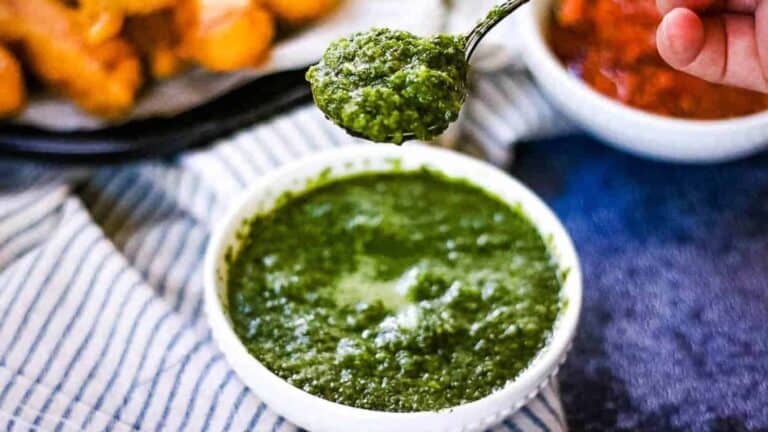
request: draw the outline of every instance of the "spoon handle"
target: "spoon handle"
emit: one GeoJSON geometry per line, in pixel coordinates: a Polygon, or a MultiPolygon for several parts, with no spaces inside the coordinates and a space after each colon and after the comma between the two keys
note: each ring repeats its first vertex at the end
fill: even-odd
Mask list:
{"type": "Polygon", "coordinates": [[[471,58],[477,47],[483,38],[498,24],[504,19],[521,6],[530,0],[507,0],[502,3],[494,7],[487,16],[474,27],[466,36],[466,53],[467,59],[471,58]]]}

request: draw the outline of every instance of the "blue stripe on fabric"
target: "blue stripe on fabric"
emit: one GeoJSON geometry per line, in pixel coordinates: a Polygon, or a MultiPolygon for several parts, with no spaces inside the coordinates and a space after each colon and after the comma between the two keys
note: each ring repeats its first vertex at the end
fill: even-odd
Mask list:
{"type": "Polygon", "coordinates": [[[247,431],[253,431],[261,418],[263,414],[266,409],[266,405],[262,402],[261,402],[258,407],[256,411],[250,420],[246,428],[247,431]]]}
{"type": "Polygon", "coordinates": [[[136,188],[132,189],[113,206],[103,218],[94,219],[111,228],[108,232],[114,236],[111,237],[117,237],[123,230],[125,226],[131,219],[131,214],[126,214],[127,211],[133,210],[133,214],[137,208],[147,202],[149,198],[153,195],[153,190],[152,185],[148,182],[143,182],[136,188]],[[119,223],[112,226],[112,217],[120,217],[119,223]]]}
{"type": "Polygon", "coordinates": [[[556,411],[542,391],[536,398],[541,401],[542,404],[545,408],[552,416],[561,427],[565,427],[565,424],[559,413],[556,411]]]}
{"type": "Polygon", "coordinates": [[[238,185],[242,187],[246,185],[246,181],[241,175],[236,168],[231,163],[227,158],[226,155],[221,152],[221,148],[216,148],[211,153],[216,160],[220,161],[226,172],[231,175],[238,184],[238,185]]]}
{"type": "Polygon", "coordinates": [[[308,131],[306,127],[296,128],[299,133],[307,140],[311,140],[313,142],[318,141],[317,146],[318,149],[322,147],[319,141],[327,142],[328,147],[335,147],[336,145],[325,129],[320,127],[315,121],[313,112],[304,109],[299,115],[303,118],[303,123],[306,123],[308,128],[312,128],[312,132],[308,131]]]}
{"type": "Polygon", "coordinates": [[[310,154],[320,150],[319,144],[302,128],[297,128],[296,131],[300,136],[303,142],[307,143],[310,149],[310,154]]]}
{"type": "Polygon", "coordinates": [[[531,92],[538,92],[533,83],[529,78],[525,78],[525,82],[519,82],[517,78],[510,76],[510,74],[504,74],[499,78],[498,86],[505,90],[509,99],[515,101],[523,99],[525,109],[518,110],[527,114],[529,113],[533,115],[532,119],[534,128],[540,128],[545,124],[546,116],[546,108],[540,102],[537,96],[531,92]],[[511,94],[509,88],[505,88],[505,84],[512,86],[516,89],[516,94],[511,94]]]}
{"type": "Polygon", "coordinates": [[[35,228],[43,221],[59,210],[60,209],[55,208],[50,211],[45,213],[40,214],[40,216],[32,220],[24,226],[19,229],[12,234],[1,241],[0,242],[0,251],[14,240],[27,233],[34,228],[35,228]]]}
{"type": "MultiPolygon", "coordinates": [[[[128,208],[133,208],[136,210],[129,216],[134,217],[139,216],[143,219],[151,214],[151,220],[154,221],[163,211],[166,207],[164,204],[170,201],[162,190],[149,181],[143,181],[144,187],[141,192],[137,196],[136,202],[128,208]],[[147,212],[147,215],[136,215],[140,209],[142,213],[147,212]]],[[[151,342],[158,333],[159,327],[171,313],[168,313],[155,324],[155,328],[150,335],[150,341],[144,346],[144,350],[136,373],[137,375],[145,363],[148,351],[152,344],[151,342]]],[[[122,233],[123,229],[128,221],[129,217],[125,217],[119,225],[113,227],[113,231],[116,235],[122,233]]],[[[100,395],[96,405],[100,407],[106,394],[110,389],[111,385],[108,385],[100,395]]],[[[119,369],[116,369],[110,379],[110,382],[114,380],[119,373],[119,369]]],[[[120,359],[120,365],[124,360],[126,352],[125,347],[122,355],[120,359]]],[[[128,393],[132,393],[132,390],[135,386],[135,378],[128,393]]],[[[131,330],[129,338],[133,339],[135,328],[131,330]]],[[[159,248],[155,248],[153,255],[153,259],[159,251],[159,248]]],[[[110,212],[106,217],[110,218],[115,214],[110,212]]],[[[126,402],[125,399],[120,407],[120,411],[126,402]]],[[[90,416],[85,420],[90,423],[90,416]]],[[[118,206],[123,202],[119,202],[118,206]]],[[[168,209],[172,209],[171,205],[168,209]]]]}
{"type": "MultiPolygon", "coordinates": [[[[143,371],[144,365],[148,357],[149,351],[154,343],[155,337],[159,334],[159,330],[166,320],[172,316],[171,311],[167,311],[160,319],[156,321],[151,332],[150,340],[145,345],[138,366],[135,371],[134,376],[131,381],[131,384],[115,414],[113,415],[113,419],[119,419],[122,414],[122,410],[129,402],[138,385],[139,372],[143,371]]],[[[150,263],[154,261],[160,250],[160,247],[153,247],[153,252],[149,261],[150,263]]],[[[156,245],[160,242],[163,236],[158,232],[156,245]]],[[[170,207],[171,210],[166,213],[174,214],[173,207],[170,207]]],[[[139,249],[135,254],[138,256],[139,249]]],[[[146,237],[143,241],[147,241],[146,237]]]]}
{"type": "MultiPolygon", "coordinates": [[[[15,278],[21,274],[23,268],[19,263],[10,271],[4,271],[0,273],[0,294],[3,294],[6,289],[10,290],[11,283],[15,278]]],[[[27,273],[36,260],[30,260],[27,270],[27,273]]],[[[38,251],[38,255],[41,253],[38,251]]]]}
{"type": "MultiPolygon", "coordinates": [[[[0,364],[5,364],[8,354],[15,348],[19,338],[28,325],[31,313],[37,306],[47,285],[53,277],[63,267],[52,267],[38,287],[33,299],[23,316],[21,322],[17,327],[5,351],[0,359],[0,364]]],[[[46,318],[43,325],[36,335],[32,345],[27,351],[22,363],[21,372],[25,369],[30,357],[34,354],[51,321],[55,311],[60,307],[63,300],[70,290],[64,290],[55,303],[51,313],[46,318]]],[[[90,229],[84,233],[95,235],[94,239],[83,249],[83,253],[77,261],[77,266],[65,285],[69,285],[78,274],[92,251],[92,247],[99,239],[98,230],[90,229]]],[[[72,235],[61,250],[58,257],[54,262],[58,263],[75,241],[81,239],[78,234],[83,234],[82,230],[87,226],[87,219],[81,227],[72,231],[72,235]]],[[[0,405],[2,404],[21,373],[13,376],[5,385],[0,393],[0,405]]],[[[26,284],[26,283],[18,287],[20,292],[26,284]]],[[[13,420],[11,420],[9,429],[13,429],[13,420]]]]}
{"type": "Polygon", "coordinates": [[[202,384],[208,376],[211,370],[215,364],[222,360],[221,354],[214,354],[204,366],[202,371],[198,377],[193,388],[192,392],[189,397],[181,425],[177,429],[177,431],[184,431],[189,422],[195,402],[199,394],[202,384]]]}
{"type": "MultiPolygon", "coordinates": [[[[204,258],[205,251],[208,243],[208,235],[203,235],[198,246],[197,251],[196,258],[193,262],[185,278],[180,285],[175,301],[174,308],[176,311],[180,310],[185,300],[186,293],[192,282],[192,278],[200,267],[204,258]]],[[[202,294],[201,292],[197,292],[197,298],[198,302],[200,301],[202,294]]],[[[198,317],[193,315],[195,320],[198,317]]]]}
{"type": "Polygon", "coordinates": [[[281,416],[279,416],[273,425],[271,429],[271,432],[277,432],[282,426],[285,422],[285,418],[281,416]]]}
{"type": "Polygon", "coordinates": [[[525,109],[526,107],[530,108],[534,106],[523,93],[521,90],[523,86],[516,82],[512,81],[507,83],[512,85],[503,85],[500,80],[494,79],[485,80],[493,91],[488,93],[498,95],[493,112],[499,113],[499,117],[506,123],[510,122],[510,118],[506,118],[500,115],[506,111],[516,116],[520,123],[524,128],[528,128],[529,122],[537,122],[539,114],[538,110],[530,109],[525,109]],[[522,98],[526,98],[526,102],[523,108],[514,103],[522,98]],[[534,117],[530,117],[529,113],[533,113],[534,117]]]}
{"type": "Polygon", "coordinates": [[[532,411],[528,406],[521,407],[521,412],[531,420],[531,422],[544,432],[551,432],[548,426],[534,413],[532,411]]]}
{"type": "Polygon", "coordinates": [[[492,128],[486,128],[480,120],[476,116],[473,110],[468,109],[465,117],[467,122],[474,126],[475,133],[482,133],[485,137],[484,141],[490,144],[500,145],[507,144],[504,139],[499,136],[495,134],[495,130],[492,128]]]}
{"type": "Polygon", "coordinates": [[[50,190],[45,190],[38,193],[32,195],[30,199],[26,200],[16,207],[1,215],[0,216],[0,223],[1,223],[17,215],[39,201],[46,196],[53,192],[50,190]]]}
{"type": "MultiPolygon", "coordinates": [[[[34,379],[33,384],[39,384],[49,371],[51,366],[58,355],[64,341],[68,339],[69,332],[71,331],[92,291],[96,281],[103,272],[105,262],[115,256],[115,252],[104,255],[100,262],[96,265],[97,270],[92,275],[87,285],[88,287],[77,307],[74,314],[65,327],[63,332],[56,342],[52,351],[48,357],[43,367],[34,379]]],[[[35,350],[37,345],[55,312],[60,304],[61,298],[65,297],[70,290],[65,289],[53,311],[48,316],[44,325],[39,332],[22,365],[19,374],[23,374],[25,368],[28,364],[28,359],[35,350]]],[[[34,387],[30,385],[14,411],[14,415],[19,415],[23,406],[26,404],[33,391],[34,387]]],[[[79,265],[75,273],[79,273],[81,265],[79,265]]],[[[75,276],[74,275],[66,287],[71,283],[75,276]]]]}
{"type": "Polygon", "coordinates": [[[329,129],[329,125],[321,123],[322,119],[320,119],[316,116],[310,116],[313,122],[321,131],[328,139],[334,147],[340,147],[341,143],[336,135],[334,135],[329,129]]]}
{"type": "Polygon", "coordinates": [[[281,165],[281,161],[274,152],[270,149],[270,143],[261,140],[264,138],[259,138],[260,134],[258,128],[253,131],[253,134],[256,138],[255,142],[258,147],[267,157],[272,164],[273,168],[281,165]]]}
{"type": "Polygon", "coordinates": [[[252,174],[260,174],[264,171],[259,165],[259,164],[252,154],[246,149],[239,145],[240,143],[245,141],[242,136],[241,136],[232,143],[231,146],[235,152],[241,155],[252,172],[252,174]]]}
{"type": "MultiPolygon", "coordinates": [[[[142,369],[149,353],[149,349],[154,342],[155,336],[159,332],[159,328],[166,320],[172,316],[172,312],[168,311],[156,324],[156,328],[152,332],[149,343],[146,344],[142,353],[138,368],[137,368],[128,391],[113,417],[118,420],[122,414],[122,410],[128,403],[138,385],[138,374],[142,369]]],[[[148,401],[153,395],[161,374],[165,369],[165,364],[169,350],[175,346],[181,334],[188,326],[182,326],[171,338],[166,346],[165,351],[160,361],[156,372],[152,379],[152,383],[146,399],[142,406],[140,418],[142,417],[148,406],[148,401]]],[[[161,286],[165,285],[167,281],[164,279],[161,286]]],[[[190,236],[186,235],[185,241],[190,236]]],[[[194,273],[192,269],[189,274],[194,273]]],[[[170,273],[169,271],[166,276],[170,273]]]]}
{"type": "MultiPolygon", "coordinates": [[[[95,404],[82,424],[82,428],[85,430],[92,420],[94,412],[99,410],[103,404],[108,391],[111,390],[115,380],[122,369],[122,366],[126,358],[127,351],[131,347],[136,331],[139,326],[137,323],[141,322],[141,319],[148,310],[154,299],[150,296],[142,306],[133,322],[134,324],[130,331],[126,342],[121,353],[120,358],[104,389],[97,400],[95,404]]],[[[87,383],[93,377],[89,376],[86,380],[87,383]]],[[[103,360],[103,355],[99,357],[103,360]]]]}
{"type": "MultiPolygon", "coordinates": [[[[173,350],[180,339],[184,331],[187,331],[193,324],[196,320],[202,309],[202,297],[200,297],[197,302],[194,310],[192,316],[194,319],[186,325],[179,328],[176,333],[172,336],[163,353],[160,364],[153,377],[150,385],[150,389],[141,410],[139,417],[135,423],[139,428],[142,422],[152,399],[160,379],[161,374],[166,370],[165,366],[168,354],[173,350]]],[[[188,360],[189,352],[182,357],[186,361],[188,360]]],[[[206,339],[210,340],[210,332],[206,339]]],[[[188,275],[189,276],[195,272],[191,271],[188,275]]]]}
{"type": "Polygon", "coordinates": [[[138,380],[140,372],[141,372],[148,357],[149,351],[153,344],[156,336],[159,334],[159,330],[166,321],[166,320],[172,316],[172,312],[168,310],[160,319],[156,321],[152,329],[150,338],[145,345],[137,368],[136,368],[128,390],[124,396],[118,408],[112,418],[112,424],[120,419],[122,414],[122,410],[126,407],[138,385],[138,380]]]}
{"type": "MultiPolygon", "coordinates": [[[[180,213],[171,200],[165,199],[166,197],[161,193],[147,214],[142,214],[141,217],[147,221],[148,225],[167,218],[171,218],[180,213]]],[[[143,268],[139,264],[140,253],[145,246],[149,244],[148,240],[153,233],[144,233],[139,239],[138,235],[134,244],[135,246],[132,251],[126,244],[124,253],[129,261],[146,277],[148,268],[143,268]]],[[[158,238],[153,244],[153,253],[148,261],[151,264],[158,254],[160,249],[159,245],[165,232],[157,232],[153,234],[158,238]]]]}
{"type": "MultiPolygon", "coordinates": [[[[123,408],[129,401],[138,383],[137,379],[139,371],[143,370],[143,365],[146,360],[146,356],[149,348],[154,341],[154,336],[159,332],[154,329],[151,339],[152,343],[147,344],[141,358],[139,367],[132,381],[130,388],[113,418],[119,418],[123,408]]],[[[189,235],[194,224],[190,224],[183,236],[175,255],[169,267],[170,270],[177,264],[180,254],[185,248],[186,243],[190,236],[189,235]]],[[[181,331],[188,326],[184,326],[172,337],[160,362],[155,376],[159,376],[160,372],[164,369],[165,361],[170,347],[174,346],[176,341],[181,333],[181,331]]],[[[197,265],[193,265],[187,273],[184,281],[180,286],[177,296],[177,302],[183,299],[183,293],[196,269],[197,265]]],[[[171,273],[169,269],[165,274],[163,279],[159,285],[161,291],[164,291],[168,283],[168,278],[171,273]]],[[[163,323],[172,315],[170,311],[156,323],[157,328],[163,323]]],[[[156,383],[153,377],[153,384],[150,389],[150,395],[154,390],[156,383]]],[[[145,410],[146,402],[142,408],[142,412],[145,410]]],[[[203,238],[202,245],[206,244],[203,238]]],[[[155,248],[155,253],[160,249],[155,248]]],[[[177,304],[174,310],[179,308],[177,304]]]]}
{"type": "MultiPolygon", "coordinates": [[[[5,319],[10,313],[16,302],[23,291],[22,287],[24,287],[28,281],[30,276],[41,262],[40,258],[45,250],[44,248],[40,248],[40,249],[35,258],[36,259],[31,260],[28,268],[22,279],[18,282],[18,287],[14,293],[4,311],[0,316],[0,328],[3,327],[5,319]]],[[[0,366],[4,365],[0,360],[0,366]]]]}
{"type": "MultiPolygon", "coordinates": [[[[210,335],[203,340],[198,341],[190,351],[186,354],[182,363],[177,371],[171,391],[167,399],[159,422],[154,429],[157,431],[161,431],[169,414],[171,404],[175,398],[180,382],[181,377],[185,371],[192,357],[201,349],[211,341],[211,337],[210,335]]],[[[153,394],[151,391],[146,401],[151,401],[153,394]]],[[[135,423],[134,426],[139,430],[141,423],[135,423]]],[[[145,412],[146,411],[142,411],[142,417],[145,412]]]]}
{"type": "MultiPolygon", "coordinates": [[[[29,363],[30,358],[35,354],[41,341],[46,334],[49,326],[66,299],[69,297],[71,290],[64,288],[55,302],[53,307],[47,315],[41,327],[38,331],[29,347],[19,370],[19,373],[23,375],[29,363]]],[[[85,264],[95,250],[94,246],[101,238],[98,232],[94,232],[95,238],[83,250],[83,254],[78,261],[74,270],[66,282],[63,286],[68,287],[77,279],[85,264]]],[[[8,347],[4,356],[15,347],[12,345],[8,347]]],[[[106,260],[106,255],[100,262],[102,263],[106,260]]],[[[0,402],[4,399],[0,395],[0,402]]]]}
{"type": "Polygon", "coordinates": [[[193,320],[190,326],[194,324],[202,315],[203,304],[203,300],[202,296],[199,296],[195,304],[195,306],[191,315],[192,318],[193,316],[193,320]]]}
{"type": "Polygon", "coordinates": [[[219,203],[219,199],[217,195],[210,191],[208,191],[210,198],[208,205],[206,217],[207,217],[207,223],[211,223],[213,221],[213,217],[215,213],[216,208],[217,208],[219,203]]]}
{"type": "Polygon", "coordinates": [[[206,431],[210,430],[210,424],[212,420],[215,410],[218,405],[220,398],[226,387],[231,381],[234,376],[234,372],[230,369],[225,376],[225,378],[218,387],[210,404],[201,430],[206,431]]]}
{"type": "MultiPolygon", "coordinates": [[[[53,388],[51,392],[41,408],[40,413],[36,418],[33,424],[37,426],[47,411],[54,398],[61,390],[65,382],[70,376],[72,369],[78,362],[85,348],[90,341],[97,325],[101,323],[101,318],[108,302],[112,298],[112,294],[119,281],[128,272],[128,267],[124,267],[121,271],[116,273],[109,285],[109,290],[105,294],[98,310],[97,315],[83,340],[75,351],[75,355],[70,359],[60,380],[53,388]]],[[[138,284],[137,282],[125,296],[119,307],[121,313],[130,297],[129,295],[138,284]]],[[[66,339],[62,338],[62,342],[66,339]]]]}
{"type": "MultiPolygon", "coordinates": [[[[191,236],[190,234],[195,226],[195,224],[187,220],[187,227],[185,227],[180,239],[181,240],[170,262],[170,266],[167,266],[168,271],[164,275],[162,282],[160,283],[159,290],[160,295],[164,297],[168,287],[171,270],[177,265],[182,255],[185,250],[191,236]]],[[[187,285],[180,285],[177,295],[177,304],[175,304],[173,309],[177,310],[179,303],[179,297],[183,298],[184,289],[187,285]]],[[[196,266],[192,266],[188,273],[194,273],[196,266]]]]}
{"type": "MultiPolygon", "coordinates": [[[[311,150],[318,150],[319,146],[315,143],[313,137],[309,136],[305,130],[301,127],[293,128],[302,140],[304,142],[308,145],[311,150]]],[[[288,127],[287,122],[276,122],[274,127],[275,133],[281,136],[286,140],[288,140],[287,133],[281,125],[288,127]]]]}
{"type": "MultiPolygon", "coordinates": [[[[105,354],[111,346],[117,327],[120,322],[129,300],[133,298],[133,294],[140,285],[140,283],[135,283],[129,290],[123,299],[119,307],[119,311],[114,320],[107,338],[107,342],[102,348],[97,361],[89,371],[82,385],[73,399],[71,399],[66,408],[61,420],[57,425],[56,432],[60,432],[62,425],[62,421],[69,418],[75,403],[81,400],[87,387],[91,383],[96,371],[103,361],[105,354]]],[[[92,328],[83,344],[79,348],[77,354],[70,363],[67,368],[68,372],[75,363],[75,360],[81,355],[86,344],[90,339],[92,335],[92,328]]],[[[139,313],[141,315],[151,302],[152,298],[148,298],[142,306],[139,313]]],[[[62,381],[56,386],[59,390],[69,375],[65,374],[62,381]]],[[[50,397],[51,401],[58,390],[55,390],[50,397]]]]}
{"type": "Polygon", "coordinates": [[[203,184],[200,176],[197,173],[189,172],[185,175],[191,176],[195,179],[196,183],[195,189],[199,192],[190,200],[191,205],[194,210],[191,213],[198,222],[203,226],[205,226],[213,221],[213,209],[217,204],[219,199],[209,186],[203,184]],[[202,201],[205,208],[199,210],[205,212],[202,214],[197,214],[198,210],[198,198],[197,194],[202,194],[203,196],[202,201]]]}
{"type": "Polygon", "coordinates": [[[188,207],[184,209],[187,214],[193,217],[196,221],[202,225],[205,225],[212,220],[209,211],[206,211],[206,215],[198,214],[198,201],[201,194],[203,195],[202,201],[208,204],[207,208],[210,208],[212,204],[216,199],[215,195],[207,188],[203,186],[201,178],[196,173],[185,173],[185,176],[193,178],[194,185],[191,189],[195,191],[191,196],[188,202],[192,212],[188,207]]]}
{"type": "Polygon", "coordinates": [[[291,140],[288,139],[278,131],[274,124],[267,126],[265,126],[260,130],[261,134],[267,137],[273,136],[276,143],[277,144],[282,146],[288,154],[291,159],[296,159],[300,158],[301,154],[291,145],[291,140]]]}
{"type": "MultiPolygon", "coordinates": [[[[124,214],[121,222],[113,227],[112,236],[113,240],[121,247],[125,246],[124,232],[128,229],[132,228],[131,222],[138,221],[145,223],[148,221],[154,222],[167,202],[170,202],[171,208],[173,203],[168,198],[162,189],[151,183],[147,183],[147,193],[137,203],[133,203],[130,207],[130,213],[124,214]]],[[[105,219],[105,223],[110,221],[105,219]]]]}
{"type": "Polygon", "coordinates": [[[510,431],[515,432],[522,432],[522,431],[512,420],[508,419],[505,419],[502,424],[510,431]]]}
{"type": "MultiPolygon", "coordinates": [[[[41,232],[36,234],[39,236],[33,244],[28,243],[21,248],[17,251],[12,254],[14,255],[7,256],[0,261],[0,272],[2,272],[2,263],[11,263],[16,261],[24,257],[25,255],[38,248],[40,248],[41,244],[45,239],[41,232]]],[[[28,234],[34,231],[33,230],[29,230],[27,233],[28,234]]],[[[2,291],[2,286],[0,286],[0,291],[2,291]]]]}
{"type": "MultiPolygon", "coordinates": [[[[21,321],[17,327],[6,350],[0,358],[0,365],[4,365],[9,350],[17,343],[20,336],[20,332],[25,328],[31,316],[31,312],[35,307],[41,298],[44,291],[44,287],[47,286],[51,279],[58,269],[53,267],[48,270],[42,282],[39,286],[31,303],[25,311],[21,321]]],[[[57,258],[52,262],[58,263],[69,249],[83,229],[87,227],[87,220],[84,220],[76,229],[72,230],[71,235],[59,252],[57,258]]],[[[34,274],[34,271],[30,271],[26,276],[23,283],[19,287],[17,292],[26,291],[21,287],[25,287],[29,281],[30,275],[34,274]]],[[[0,327],[4,326],[6,318],[11,314],[6,313],[0,319],[0,327]]],[[[5,311],[10,311],[14,306],[12,303],[5,311]]],[[[14,296],[14,300],[19,297],[14,296]]]]}
{"type": "Polygon", "coordinates": [[[227,417],[224,427],[222,428],[222,432],[229,431],[233,421],[243,402],[245,398],[249,391],[247,387],[240,385],[244,388],[242,388],[235,401],[227,417]]]}
{"type": "MultiPolygon", "coordinates": [[[[125,207],[128,208],[135,208],[134,213],[123,219],[120,224],[112,227],[112,231],[116,236],[122,233],[125,226],[130,218],[138,216],[136,210],[146,211],[151,212],[154,220],[161,208],[166,208],[163,205],[167,200],[164,192],[149,181],[143,181],[141,192],[130,196],[132,204],[125,207]]],[[[119,367],[113,371],[108,384],[99,396],[96,403],[96,409],[100,408],[108,391],[111,390],[111,384],[119,374],[119,367]]],[[[140,365],[136,372],[138,374],[146,358],[147,352],[151,346],[151,342],[145,345],[140,365]]],[[[118,365],[122,366],[125,359],[128,346],[124,346],[118,365]]],[[[136,325],[135,321],[129,336],[129,340],[132,340],[135,335],[136,325]]],[[[126,196],[122,198],[113,209],[121,207],[125,201],[126,196]]],[[[85,420],[83,428],[91,422],[92,412],[88,416],[85,420]]],[[[106,215],[105,223],[118,212],[114,211],[106,215]]],[[[156,322],[156,328],[163,323],[166,317],[162,317],[160,321],[156,322]]],[[[157,334],[157,328],[150,335],[151,341],[157,334]]],[[[159,248],[156,248],[153,255],[159,252],[159,248]]],[[[135,382],[132,382],[131,389],[135,386],[135,382]]],[[[123,405],[119,407],[122,409],[123,405]]]]}
{"type": "MultiPolygon", "coordinates": [[[[127,171],[123,171],[116,176],[108,177],[102,186],[97,198],[94,198],[95,202],[92,203],[91,212],[94,221],[104,221],[104,219],[117,209],[115,205],[110,206],[108,201],[112,201],[113,205],[115,200],[110,198],[120,190],[124,190],[128,185],[132,177],[132,173],[127,171]]],[[[91,182],[96,184],[96,178],[91,182]]],[[[105,232],[107,231],[107,227],[105,227],[105,232]]]]}

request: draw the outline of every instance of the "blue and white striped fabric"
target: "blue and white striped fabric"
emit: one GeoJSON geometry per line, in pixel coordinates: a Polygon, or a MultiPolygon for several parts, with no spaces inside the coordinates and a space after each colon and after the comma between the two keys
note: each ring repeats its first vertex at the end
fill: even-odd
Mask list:
{"type": "MultiPolygon", "coordinates": [[[[91,170],[67,170],[0,160],[0,430],[77,431],[81,430],[204,431],[293,431],[297,428],[265,406],[233,373],[213,342],[202,312],[202,259],[211,226],[232,199],[253,180],[276,166],[326,148],[356,143],[326,121],[314,107],[305,107],[216,143],[209,148],[169,160],[127,164],[91,170]]],[[[511,142],[541,129],[537,119],[551,122],[552,110],[531,113],[528,98],[543,106],[543,100],[519,76],[501,75],[478,88],[481,95],[493,93],[487,100],[475,100],[467,111],[467,130],[496,155],[497,162],[511,142]],[[509,104],[510,96],[527,100],[520,109],[509,104]]],[[[563,431],[567,428],[554,381],[527,405],[492,431],[563,431]]]]}

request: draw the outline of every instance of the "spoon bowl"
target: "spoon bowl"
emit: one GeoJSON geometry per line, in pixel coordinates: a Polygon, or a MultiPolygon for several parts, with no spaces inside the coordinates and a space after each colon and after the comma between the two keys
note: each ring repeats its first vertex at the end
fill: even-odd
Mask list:
{"type": "MultiPolygon", "coordinates": [[[[507,0],[493,7],[488,15],[474,26],[467,34],[454,37],[457,42],[454,53],[460,55],[463,50],[466,63],[460,65],[462,72],[462,84],[461,93],[465,93],[466,72],[469,61],[483,39],[492,29],[516,10],[530,0],[507,0]]],[[[376,137],[375,141],[392,142],[397,143],[418,138],[413,131],[404,130],[400,131],[395,128],[392,134],[382,134],[376,137]]],[[[353,130],[334,119],[326,113],[326,118],[339,125],[350,135],[357,138],[372,139],[363,132],[353,130]]],[[[449,124],[441,121],[437,126],[427,129],[431,136],[437,136],[444,132],[449,124]]],[[[462,94],[461,97],[451,98],[451,103],[459,102],[459,108],[466,98],[466,94],[462,94]]],[[[381,108],[374,108],[375,117],[382,117],[381,108]]],[[[389,58],[391,53],[385,51],[381,54],[385,58],[389,58]]],[[[423,107],[416,112],[423,114],[426,109],[423,107]]],[[[308,76],[314,73],[314,67],[309,70],[308,76]]],[[[314,81],[308,77],[313,84],[313,93],[315,92],[314,81]]],[[[444,67],[443,71],[452,67],[449,62],[448,67],[444,67]]],[[[375,29],[371,32],[383,30],[375,29]]],[[[322,107],[322,103],[318,103],[318,106],[322,107]]],[[[445,115],[441,112],[440,116],[445,115]]],[[[411,35],[417,39],[418,37],[411,35]]]]}

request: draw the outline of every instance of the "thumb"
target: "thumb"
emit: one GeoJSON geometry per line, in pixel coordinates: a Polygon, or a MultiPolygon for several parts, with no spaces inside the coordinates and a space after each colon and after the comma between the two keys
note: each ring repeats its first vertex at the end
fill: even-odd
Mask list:
{"type": "Polygon", "coordinates": [[[676,8],[665,15],[657,32],[657,45],[661,57],[673,67],[711,82],[740,87],[762,92],[768,92],[768,83],[760,56],[758,36],[755,18],[747,15],[725,14],[702,19],[699,15],[687,8],[676,8]]]}
{"type": "Polygon", "coordinates": [[[658,29],[657,42],[659,52],[663,59],[673,67],[677,69],[684,69],[692,64],[700,54],[705,42],[705,30],[702,20],[692,11],[682,8],[672,10],[666,15],[658,29]]]}

